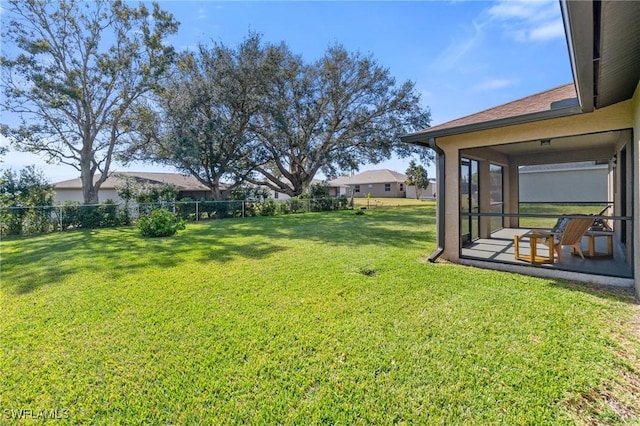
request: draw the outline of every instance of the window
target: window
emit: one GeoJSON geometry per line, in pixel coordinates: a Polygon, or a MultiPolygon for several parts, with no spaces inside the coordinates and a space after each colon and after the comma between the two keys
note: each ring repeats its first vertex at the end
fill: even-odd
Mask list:
{"type": "Polygon", "coordinates": [[[359,193],[360,191],[360,185],[355,185],[354,187],[354,191],[355,193],[359,193]]]}
{"type": "Polygon", "coordinates": [[[400,183],[400,191],[402,192],[404,191],[404,187],[403,183],[400,183]]]}
{"type": "Polygon", "coordinates": [[[279,197],[279,193],[278,191],[274,191],[274,199],[278,199],[279,197]]]}
{"type": "Polygon", "coordinates": [[[385,192],[391,192],[391,185],[392,184],[389,183],[385,184],[385,192]]]}

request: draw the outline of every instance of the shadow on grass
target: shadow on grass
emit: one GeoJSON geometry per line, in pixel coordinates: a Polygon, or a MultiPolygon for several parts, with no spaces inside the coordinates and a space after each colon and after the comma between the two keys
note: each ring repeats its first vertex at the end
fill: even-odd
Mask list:
{"type": "Polygon", "coordinates": [[[435,221],[432,207],[368,211],[359,217],[352,211],[329,212],[270,217],[261,217],[188,224],[187,230],[168,238],[142,238],[135,228],[119,228],[77,231],[12,239],[0,245],[3,288],[15,294],[27,294],[44,285],[52,285],[73,274],[89,273],[98,268],[113,279],[152,266],[165,268],[178,267],[186,260],[200,262],[227,262],[234,258],[261,259],[290,248],[290,241],[312,241],[346,248],[367,245],[402,247],[434,240],[433,228],[435,221]],[[6,276],[11,276],[11,282],[7,282],[6,276]]]}

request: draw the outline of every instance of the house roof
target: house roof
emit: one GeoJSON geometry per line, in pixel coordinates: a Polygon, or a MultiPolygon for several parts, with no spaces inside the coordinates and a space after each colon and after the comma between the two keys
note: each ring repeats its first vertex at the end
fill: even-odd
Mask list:
{"type": "Polygon", "coordinates": [[[531,122],[593,111],[631,98],[637,86],[640,73],[640,24],[640,1],[578,1],[560,0],[562,14],[575,84],[569,84],[484,111],[401,137],[403,142],[430,146],[430,139],[434,138],[531,122]]]}
{"type": "MultiPolygon", "coordinates": [[[[113,172],[101,186],[101,189],[114,189],[123,182],[125,178],[131,178],[138,182],[152,185],[171,184],[182,191],[209,191],[210,189],[201,183],[193,176],[174,173],[129,172],[113,172]]],[[[58,182],[53,184],[54,189],[82,189],[82,183],[80,178],[58,182]]],[[[94,178],[97,180],[98,176],[94,178]]]]}
{"type": "Polygon", "coordinates": [[[571,83],[495,107],[410,134],[400,137],[405,142],[417,142],[424,141],[430,137],[437,137],[499,127],[507,125],[546,119],[552,116],[572,115],[580,112],[578,105],[575,85],[571,83]]]}
{"type": "Polygon", "coordinates": [[[370,170],[351,176],[342,176],[328,182],[330,186],[339,186],[363,184],[388,183],[404,183],[407,179],[406,175],[387,169],[379,169],[377,170],[370,170]]]}

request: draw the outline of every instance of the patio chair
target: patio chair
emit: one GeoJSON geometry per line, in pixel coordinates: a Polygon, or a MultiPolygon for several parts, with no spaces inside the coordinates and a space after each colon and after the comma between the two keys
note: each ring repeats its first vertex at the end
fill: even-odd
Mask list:
{"type": "Polygon", "coordinates": [[[562,246],[568,246],[573,247],[584,261],[584,255],[581,246],[581,240],[585,234],[593,224],[595,219],[586,217],[584,218],[574,218],[567,220],[564,224],[564,229],[560,232],[552,230],[551,235],[554,239],[554,249],[557,255],[558,262],[562,262],[562,246]]]}
{"type": "MultiPolygon", "coordinates": [[[[605,219],[595,219],[593,224],[590,228],[591,231],[609,231],[613,230],[611,228],[605,219]]],[[[596,214],[596,216],[603,216],[606,211],[610,208],[610,205],[606,205],[601,211],[596,214]]]]}

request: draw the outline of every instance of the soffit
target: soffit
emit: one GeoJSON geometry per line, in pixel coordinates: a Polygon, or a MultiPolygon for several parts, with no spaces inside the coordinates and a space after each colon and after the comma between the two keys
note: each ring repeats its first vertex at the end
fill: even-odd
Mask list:
{"type": "Polygon", "coordinates": [[[620,102],[631,98],[637,86],[640,74],[640,2],[634,1],[609,1],[601,2],[600,17],[599,42],[599,51],[594,52],[596,68],[596,107],[600,108],[620,102]]]}

